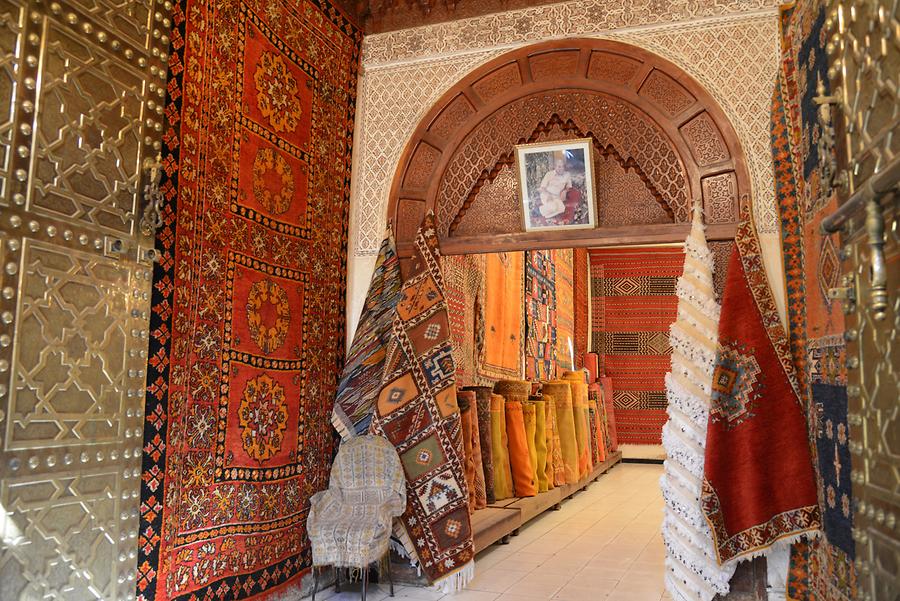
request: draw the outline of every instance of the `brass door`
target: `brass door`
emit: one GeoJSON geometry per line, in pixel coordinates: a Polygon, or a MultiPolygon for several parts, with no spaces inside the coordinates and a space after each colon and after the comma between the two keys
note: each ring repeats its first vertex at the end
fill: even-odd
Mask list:
{"type": "Polygon", "coordinates": [[[825,229],[842,232],[845,261],[842,293],[850,302],[843,303],[848,316],[846,327],[850,437],[851,441],[853,494],[857,504],[855,514],[856,565],[860,586],[860,599],[867,601],[897,601],[900,597],[900,399],[900,177],[900,96],[897,89],[900,84],[900,3],[896,0],[832,0],[829,14],[832,88],[837,107],[835,124],[838,161],[832,173],[840,198],[846,200],[835,215],[826,220],[825,229]]]}
{"type": "Polygon", "coordinates": [[[146,163],[158,154],[163,128],[167,55],[173,4],[151,0],[0,1],[0,271],[0,600],[39,600],[134,599],[145,378],[152,271],[152,228],[141,227],[149,175],[146,163]]]}

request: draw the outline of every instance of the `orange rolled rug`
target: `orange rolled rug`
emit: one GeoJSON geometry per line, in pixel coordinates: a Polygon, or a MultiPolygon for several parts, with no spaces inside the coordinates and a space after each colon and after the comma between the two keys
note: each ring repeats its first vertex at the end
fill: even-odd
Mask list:
{"type": "Polygon", "coordinates": [[[532,465],[533,479],[539,493],[538,458],[536,444],[536,407],[529,401],[523,401],[522,405],[523,419],[525,427],[526,442],[528,447],[531,466],[532,465]]]}
{"type": "Polygon", "coordinates": [[[556,427],[559,437],[561,454],[563,466],[565,483],[573,484],[579,482],[579,460],[578,449],[575,432],[575,420],[572,399],[572,387],[568,381],[558,380],[544,383],[543,388],[544,394],[553,398],[556,409],[556,427]]]}
{"type": "Polygon", "coordinates": [[[523,404],[527,400],[532,388],[530,382],[518,380],[501,380],[496,383],[494,390],[506,399],[506,420],[510,466],[512,475],[514,494],[520,497],[534,496],[538,490],[526,431],[523,404]]]}
{"type": "Polygon", "coordinates": [[[505,406],[505,399],[500,395],[492,393],[490,406],[491,428],[492,462],[493,472],[493,489],[495,500],[502,500],[513,496],[512,481],[508,450],[508,439],[506,427],[505,406]]]}
{"type": "Polygon", "coordinates": [[[512,476],[514,495],[520,497],[527,497],[534,496],[537,492],[534,470],[532,466],[525,425],[522,401],[507,399],[505,403],[506,422],[508,442],[509,459],[512,476]]]}
{"type": "Polygon", "coordinates": [[[463,454],[463,469],[468,492],[468,504],[470,514],[475,508],[475,465],[472,444],[472,426],[474,417],[473,407],[475,400],[474,392],[457,391],[457,402],[460,414],[460,424],[462,432],[463,454]]]}
{"type": "Polygon", "coordinates": [[[469,492],[470,511],[486,508],[487,504],[485,485],[485,477],[482,459],[480,428],[477,409],[477,397],[475,391],[459,391],[457,396],[463,421],[462,425],[464,438],[465,470],[467,484],[471,484],[469,492]]]}
{"type": "Polygon", "coordinates": [[[588,425],[589,421],[587,398],[588,391],[583,372],[566,371],[563,375],[563,380],[567,381],[571,387],[576,441],[577,446],[579,478],[585,477],[592,468],[591,454],[588,425]]]}

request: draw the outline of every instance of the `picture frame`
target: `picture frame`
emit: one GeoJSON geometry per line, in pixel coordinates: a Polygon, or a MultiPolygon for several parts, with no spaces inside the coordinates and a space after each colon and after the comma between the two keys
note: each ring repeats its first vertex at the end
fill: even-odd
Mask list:
{"type": "Polygon", "coordinates": [[[594,183],[594,147],[590,138],[534,143],[516,145],[515,150],[520,201],[523,218],[523,227],[526,232],[574,229],[591,229],[596,227],[596,199],[594,183]]]}

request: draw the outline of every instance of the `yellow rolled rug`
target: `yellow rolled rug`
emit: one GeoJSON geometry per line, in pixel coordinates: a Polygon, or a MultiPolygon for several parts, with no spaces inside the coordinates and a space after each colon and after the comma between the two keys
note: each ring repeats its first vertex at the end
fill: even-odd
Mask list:
{"type": "Polygon", "coordinates": [[[536,443],[536,419],[537,407],[530,401],[522,402],[523,419],[525,427],[526,441],[528,447],[530,460],[533,474],[533,478],[537,492],[540,492],[540,477],[538,467],[538,459],[536,443]]]}
{"type": "Polygon", "coordinates": [[[548,479],[546,467],[548,456],[546,422],[545,402],[542,397],[536,396],[531,396],[527,405],[534,407],[535,421],[534,443],[536,464],[534,466],[537,476],[538,492],[545,492],[553,487],[552,481],[548,479]]]}
{"type": "Polygon", "coordinates": [[[575,422],[572,399],[572,388],[569,382],[560,380],[543,383],[543,393],[553,398],[556,409],[556,429],[559,435],[561,455],[565,479],[565,483],[573,484],[579,482],[579,466],[578,449],[575,432],[575,422]]]}
{"type": "Polygon", "coordinates": [[[504,397],[498,394],[492,394],[490,410],[493,477],[493,486],[495,501],[513,497],[512,480],[508,451],[508,438],[506,428],[505,403],[504,397]]]}
{"type": "Polygon", "coordinates": [[[565,484],[565,473],[559,436],[557,429],[556,407],[554,399],[545,393],[543,395],[545,410],[546,440],[547,450],[546,473],[548,481],[548,488],[552,489],[558,486],[565,484]]]}

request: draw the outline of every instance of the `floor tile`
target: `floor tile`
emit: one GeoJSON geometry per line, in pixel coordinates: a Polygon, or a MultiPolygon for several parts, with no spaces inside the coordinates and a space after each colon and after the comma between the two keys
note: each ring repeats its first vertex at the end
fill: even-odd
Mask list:
{"type": "Polygon", "coordinates": [[[498,593],[470,590],[465,590],[452,595],[452,601],[494,601],[501,595],[498,593]]]}
{"type": "MultiPolygon", "coordinates": [[[[664,586],[665,550],[660,534],[663,506],[659,485],[662,465],[622,464],[564,504],[560,511],[548,511],[521,528],[519,536],[511,537],[509,545],[494,545],[476,557],[476,578],[465,591],[440,597],[440,601],[657,601],[668,601],[664,586]]],[[[415,591],[437,596],[428,589],[405,587],[398,590],[398,599],[433,601],[438,597],[415,597],[415,591]]],[[[327,601],[347,601],[359,599],[359,592],[344,597],[332,597],[327,601]]],[[[386,601],[378,588],[374,596],[370,594],[369,601],[386,601]]]]}
{"type": "Polygon", "coordinates": [[[608,581],[612,584],[601,586],[585,586],[580,582],[571,582],[562,588],[552,599],[560,601],[591,601],[595,599],[602,599],[612,592],[617,581],[608,581]]]}
{"type": "Polygon", "coordinates": [[[568,583],[571,577],[567,575],[553,574],[544,573],[539,569],[524,577],[509,588],[506,592],[507,594],[539,597],[545,599],[551,599],[562,587],[568,583]]]}
{"type": "MultiPolygon", "coordinates": [[[[469,584],[468,589],[500,593],[504,592],[521,579],[528,575],[529,570],[519,570],[501,569],[496,566],[481,573],[477,573],[476,578],[469,584]]],[[[476,571],[477,569],[477,558],[476,560],[476,571]]]]}

